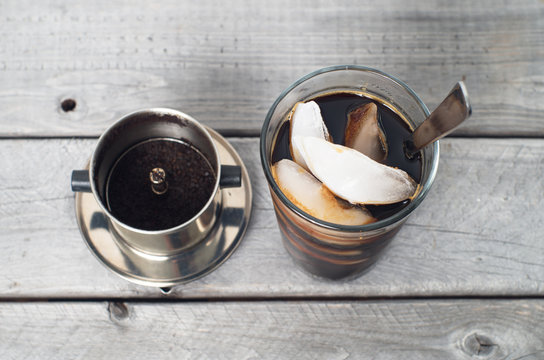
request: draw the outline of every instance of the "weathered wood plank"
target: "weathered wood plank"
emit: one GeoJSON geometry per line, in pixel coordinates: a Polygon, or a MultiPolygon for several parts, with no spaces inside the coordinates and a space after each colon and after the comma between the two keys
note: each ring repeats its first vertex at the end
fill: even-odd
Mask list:
{"type": "Polygon", "coordinates": [[[370,302],[338,302],[190,303],[0,303],[0,358],[5,359],[100,359],[104,358],[131,359],[331,359],[361,358],[378,359],[541,359],[544,355],[544,300],[498,301],[456,301],[370,302]]]}
{"type": "Polygon", "coordinates": [[[391,0],[385,1],[286,1],[190,1],[170,0],[152,4],[147,1],[132,1],[128,7],[106,0],[84,2],[16,0],[0,3],[0,34],[3,44],[0,51],[0,136],[96,136],[121,115],[139,108],[165,106],[185,111],[216,129],[255,133],[259,130],[268,108],[281,91],[298,78],[320,67],[338,64],[360,64],[377,68],[396,75],[414,88],[433,110],[458,79],[465,78],[474,108],[473,119],[459,129],[458,134],[513,135],[544,136],[544,2],[533,0],[497,3],[493,0],[448,2],[391,0]],[[63,112],[60,102],[69,98],[77,102],[74,111],[63,112]]]}
{"type": "MultiPolygon", "coordinates": [[[[442,156],[437,179],[431,192],[423,204],[412,216],[375,267],[361,278],[347,282],[330,282],[309,276],[293,264],[282,245],[269,194],[258,156],[258,140],[253,138],[230,138],[231,142],[243,158],[251,177],[254,194],[253,214],[245,239],[230,259],[215,272],[195,282],[176,288],[171,297],[190,298],[331,296],[365,297],[369,296],[488,295],[544,295],[544,250],[542,220],[544,212],[544,183],[539,180],[544,170],[544,140],[486,139],[449,139],[442,142],[442,156]]],[[[0,247],[0,298],[46,297],[51,298],[142,297],[161,297],[159,290],[133,285],[109,272],[93,257],[80,236],[75,219],[74,202],[69,183],[70,171],[83,166],[95,145],[95,140],[51,139],[47,140],[0,140],[0,247]]]]}

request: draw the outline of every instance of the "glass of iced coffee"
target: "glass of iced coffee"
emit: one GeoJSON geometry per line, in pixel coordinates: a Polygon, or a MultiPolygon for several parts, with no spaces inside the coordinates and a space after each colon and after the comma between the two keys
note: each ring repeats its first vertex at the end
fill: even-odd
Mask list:
{"type": "Polygon", "coordinates": [[[430,189],[437,171],[439,156],[439,143],[435,142],[414,155],[406,153],[406,144],[415,128],[430,114],[423,102],[406,84],[392,76],[377,70],[360,66],[335,66],[318,70],[302,78],[285,90],[273,104],[266,117],[260,137],[260,152],[262,165],[269,187],[284,246],[297,263],[312,274],[331,279],[349,278],[360,274],[374,264],[381,253],[409,216],[421,203],[430,189]]]}

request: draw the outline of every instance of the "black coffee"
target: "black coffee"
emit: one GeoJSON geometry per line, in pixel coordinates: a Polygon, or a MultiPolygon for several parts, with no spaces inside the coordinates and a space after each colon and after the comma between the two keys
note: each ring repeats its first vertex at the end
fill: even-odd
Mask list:
{"type": "Polygon", "coordinates": [[[196,149],[190,145],[173,139],[150,139],[135,146],[121,156],[110,172],[109,178],[106,189],[108,207],[113,216],[125,224],[141,230],[159,230],[168,229],[179,225],[190,219],[202,209],[212,194],[216,181],[216,174],[207,159],[196,149]],[[163,169],[166,176],[167,190],[161,194],[154,193],[150,176],[150,171],[158,168],[163,169]]]}
{"type": "MultiPolygon", "coordinates": [[[[338,92],[310,99],[314,101],[319,105],[324,122],[334,143],[344,145],[345,130],[349,112],[372,101],[378,106],[378,120],[387,140],[388,150],[388,155],[383,164],[399,168],[405,171],[419,184],[422,171],[422,161],[419,156],[409,160],[404,153],[404,142],[409,139],[412,130],[399,114],[383,104],[358,93],[338,92]]],[[[282,159],[292,159],[289,148],[289,124],[287,120],[281,127],[276,138],[272,154],[272,164],[282,159]]],[[[398,203],[386,205],[364,205],[378,220],[389,217],[409,204],[410,200],[406,200],[398,203]]]]}

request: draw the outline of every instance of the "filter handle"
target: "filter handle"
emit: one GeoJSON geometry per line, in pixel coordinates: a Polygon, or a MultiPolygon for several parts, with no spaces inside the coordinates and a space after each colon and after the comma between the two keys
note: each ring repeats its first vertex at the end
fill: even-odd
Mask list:
{"type": "Polygon", "coordinates": [[[73,170],[71,178],[71,187],[73,192],[92,192],[91,188],[89,172],[88,170],[73,170]]]}
{"type": "Polygon", "coordinates": [[[224,188],[241,187],[241,167],[234,165],[221,165],[221,169],[220,171],[221,175],[219,184],[220,188],[224,188]]]}

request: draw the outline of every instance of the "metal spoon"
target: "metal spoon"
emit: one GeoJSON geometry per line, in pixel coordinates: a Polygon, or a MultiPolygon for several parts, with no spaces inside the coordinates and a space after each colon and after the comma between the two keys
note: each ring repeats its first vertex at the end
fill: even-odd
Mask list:
{"type": "Polygon", "coordinates": [[[416,129],[412,134],[412,139],[405,142],[405,153],[408,158],[413,158],[419,150],[452,132],[458,126],[471,115],[472,111],[469,101],[465,85],[463,81],[458,81],[446,98],[442,102],[416,129]]]}

